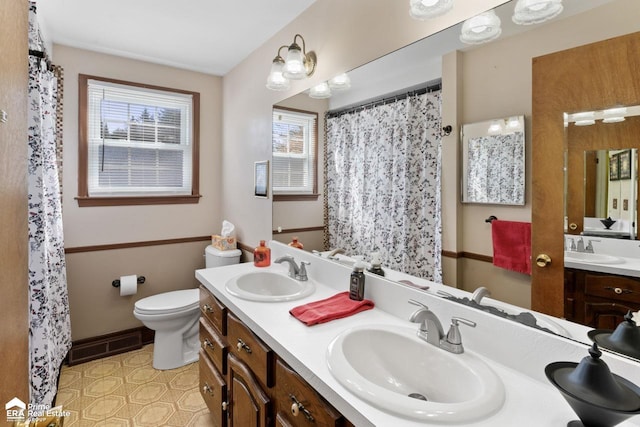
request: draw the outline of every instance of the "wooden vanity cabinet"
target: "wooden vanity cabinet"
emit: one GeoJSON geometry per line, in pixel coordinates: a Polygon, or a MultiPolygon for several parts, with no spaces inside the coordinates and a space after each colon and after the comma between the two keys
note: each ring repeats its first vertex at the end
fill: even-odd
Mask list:
{"type": "Polygon", "coordinates": [[[200,286],[201,302],[200,337],[201,345],[199,366],[201,393],[214,419],[215,427],[330,427],[354,427],[343,416],[328,403],[299,375],[289,367],[239,319],[229,311],[205,288],[200,286]]]}
{"type": "Polygon", "coordinates": [[[640,278],[614,275],[567,268],[565,272],[565,317],[569,320],[598,329],[614,329],[624,320],[624,316],[629,310],[634,311],[640,310],[640,278]]]}

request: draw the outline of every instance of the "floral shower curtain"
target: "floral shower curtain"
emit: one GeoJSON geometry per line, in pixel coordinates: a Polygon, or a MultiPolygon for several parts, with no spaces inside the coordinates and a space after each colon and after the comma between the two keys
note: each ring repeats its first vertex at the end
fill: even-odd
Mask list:
{"type": "Polygon", "coordinates": [[[30,404],[52,404],[56,393],[59,368],[71,345],[71,335],[64,249],[60,192],[56,154],[56,107],[57,81],[44,58],[44,47],[38,30],[35,13],[35,5],[31,2],[29,17],[29,71],[28,150],[29,159],[28,176],[29,197],[28,201],[29,229],[29,327],[30,349],[30,404]]]}
{"type": "Polygon", "coordinates": [[[375,249],[381,253],[383,266],[438,282],[442,282],[441,257],[441,94],[439,90],[418,95],[409,95],[401,100],[327,118],[326,169],[326,212],[328,228],[328,243],[330,248],[345,248],[348,254],[368,254],[375,249]]]}

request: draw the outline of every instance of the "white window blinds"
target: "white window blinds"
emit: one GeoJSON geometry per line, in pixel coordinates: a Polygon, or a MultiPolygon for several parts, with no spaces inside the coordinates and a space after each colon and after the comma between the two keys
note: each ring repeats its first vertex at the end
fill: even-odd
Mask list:
{"type": "Polygon", "coordinates": [[[316,149],[317,115],[292,111],[275,109],[273,114],[272,145],[272,178],[274,194],[311,194],[314,190],[314,179],[316,172],[316,149]]]}
{"type": "Polygon", "coordinates": [[[187,195],[192,193],[192,95],[158,90],[94,80],[88,80],[88,190],[90,196],[118,196],[187,195]]]}

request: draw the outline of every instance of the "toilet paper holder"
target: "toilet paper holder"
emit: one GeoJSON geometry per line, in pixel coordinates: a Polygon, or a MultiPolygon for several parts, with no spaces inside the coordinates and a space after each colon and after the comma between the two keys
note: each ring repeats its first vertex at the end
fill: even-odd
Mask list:
{"type": "MultiPolygon", "coordinates": [[[[137,276],[137,282],[138,284],[142,284],[145,283],[146,278],[143,276],[137,276]]],[[[112,286],[116,288],[120,287],[120,279],[117,279],[112,281],[112,286]]]]}

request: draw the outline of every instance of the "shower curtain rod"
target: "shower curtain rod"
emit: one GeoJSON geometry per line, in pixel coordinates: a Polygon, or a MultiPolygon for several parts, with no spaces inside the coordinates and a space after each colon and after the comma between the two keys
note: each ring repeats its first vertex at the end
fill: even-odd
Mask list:
{"type": "Polygon", "coordinates": [[[414,96],[436,91],[441,90],[441,81],[437,81],[436,83],[429,82],[426,86],[403,93],[391,96],[387,96],[383,98],[367,102],[362,104],[333,111],[328,111],[326,114],[326,118],[334,118],[346,114],[371,108],[391,102],[395,102],[406,98],[409,96],[414,96]]]}

